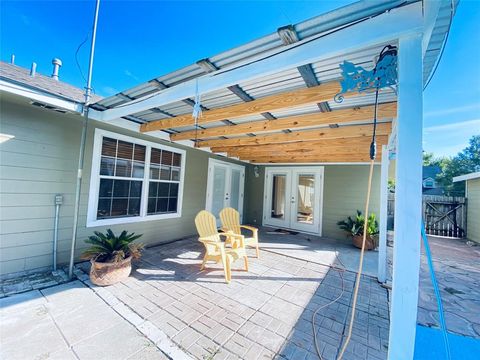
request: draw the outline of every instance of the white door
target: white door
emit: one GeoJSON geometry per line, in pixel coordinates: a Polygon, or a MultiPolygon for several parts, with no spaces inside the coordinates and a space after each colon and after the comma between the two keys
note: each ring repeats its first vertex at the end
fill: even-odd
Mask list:
{"type": "Polygon", "coordinates": [[[264,224],[267,225],[317,234],[321,234],[321,230],[323,181],[323,167],[298,167],[294,168],[271,168],[266,170],[265,189],[264,220],[264,224]]]}
{"type": "Polygon", "coordinates": [[[243,166],[228,163],[212,159],[210,159],[208,173],[206,210],[209,211],[217,217],[217,225],[220,225],[219,214],[222,209],[226,207],[231,207],[236,209],[240,214],[240,219],[242,222],[243,216],[244,182],[245,174],[245,170],[243,166]]]}

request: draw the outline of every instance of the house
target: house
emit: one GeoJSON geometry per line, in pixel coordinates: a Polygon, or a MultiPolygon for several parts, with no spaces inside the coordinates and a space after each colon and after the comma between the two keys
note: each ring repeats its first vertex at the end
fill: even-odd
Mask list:
{"type": "Polygon", "coordinates": [[[459,176],[453,178],[453,182],[465,182],[465,196],[467,200],[467,232],[466,237],[470,240],[480,243],[480,171],[471,173],[459,176]]]}
{"type": "Polygon", "coordinates": [[[390,156],[395,156],[395,237],[389,354],[391,359],[413,359],[417,309],[420,254],[422,165],[422,90],[434,71],[454,13],[455,1],[362,1],[300,23],[283,27],[269,35],[103,99],[84,104],[82,91],[62,82],[57,60],[53,78],[2,62],[0,78],[1,104],[1,248],[0,271],[2,275],[51,267],[54,231],[58,229],[58,263],[73,263],[85,247],[83,240],[95,230],[127,230],[143,234],[142,240],[149,246],[195,234],[194,215],[205,208],[217,214],[222,207],[231,206],[239,210],[245,223],[290,229],[333,238],[345,237],[335,223],[365,205],[370,166],[370,152],[376,93],[360,91],[362,84],[372,84],[372,70],[380,56],[388,51],[392,67],[398,60],[398,70],[391,73],[390,85],[399,84],[397,90],[384,85],[378,95],[378,122],[376,129],[378,156],[373,164],[370,210],[380,215],[379,279],[385,278],[387,189],[390,156]],[[346,88],[343,101],[339,81],[351,71],[365,81],[346,88]],[[191,116],[195,100],[200,100],[204,115],[196,120],[191,116]],[[55,220],[56,203],[59,207],[58,228],[55,220]]]}
{"type": "Polygon", "coordinates": [[[441,167],[434,165],[427,166],[423,166],[422,175],[423,179],[422,180],[422,193],[425,195],[443,195],[444,193],[443,187],[439,186],[436,181],[436,176],[442,172],[441,167]]]}

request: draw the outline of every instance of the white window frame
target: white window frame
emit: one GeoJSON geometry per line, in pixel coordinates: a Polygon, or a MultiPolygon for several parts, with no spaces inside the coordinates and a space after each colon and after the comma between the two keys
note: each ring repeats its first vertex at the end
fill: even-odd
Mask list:
{"type": "Polygon", "coordinates": [[[101,129],[95,129],[89,192],[87,216],[87,227],[92,227],[150,221],[177,218],[181,217],[182,213],[184,182],[186,158],[186,151],[178,148],[172,147],[157,143],[148,141],[125,135],[116,133],[101,129]],[[100,180],[100,168],[103,137],[107,137],[140,145],[146,146],[145,164],[143,180],[138,178],[128,178],[128,180],[137,181],[142,180],[143,184],[140,205],[140,216],[123,217],[97,220],[98,200],[100,180]],[[177,210],[175,213],[147,215],[149,178],[150,172],[150,156],[152,147],[163,150],[172,151],[181,155],[180,177],[177,210]]]}

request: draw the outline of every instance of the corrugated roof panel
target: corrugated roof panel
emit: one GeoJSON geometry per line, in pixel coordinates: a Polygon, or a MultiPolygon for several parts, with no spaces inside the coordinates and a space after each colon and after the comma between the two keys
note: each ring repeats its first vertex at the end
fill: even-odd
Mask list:
{"type": "Polygon", "coordinates": [[[169,115],[163,114],[159,112],[150,111],[148,112],[139,114],[135,114],[135,116],[141,119],[147,121],[151,121],[156,120],[167,119],[171,117],[169,115]]]}
{"type": "Polygon", "coordinates": [[[168,112],[178,112],[180,108],[182,111],[191,112],[192,110],[192,106],[191,106],[186,103],[182,101],[179,101],[175,102],[159,107],[160,110],[168,112]]]}
{"type": "Polygon", "coordinates": [[[206,93],[202,93],[201,89],[200,87],[199,91],[201,94],[202,101],[207,100],[209,100],[225,96],[231,96],[232,94],[232,92],[226,88],[206,93]]]}
{"type": "MultiPolygon", "coordinates": [[[[367,93],[359,96],[349,97],[344,99],[342,103],[338,103],[333,100],[328,102],[329,105],[332,110],[337,109],[353,107],[369,105],[373,105],[375,102],[375,93],[367,93]]],[[[379,94],[379,103],[389,102],[396,101],[396,94],[391,90],[387,90],[379,94]]]]}
{"type": "Polygon", "coordinates": [[[304,80],[300,77],[280,82],[271,84],[267,86],[259,87],[248,91],[248,94],[254,98],[260,98],[272,95],[283,92],[291,91],[302,88],[306,87],[304,80]]]}
{"type": "Polygon", "coordinates": [[[237,96],[232,93],[232,95],[208,100],[203,100],[202,98],[201,104],[206,107],[210,109],[220,108],[222,107],[229,106],[245,102],[237,96]]]}
{"type": "Polygon", "coordinates": [[[97,103],[99,104],[106,107],[113,107],[126,102],[127,101],[123,98],[116,95],[113,95],[97,103]]]}
{"type": "Polygon", "coordinates": [[[406,1],[400,0],[386,0],[382,1],[359,1],[350,5],[345,6],[302,22],[294,26],[300,38],[301,39],[340,27],[345,25],[373,15],[378,14],[404,3],[409,2],[416,2],[417,0],[406,1]]]}
{"type": "Polygon", "coordinates": [[[271,84],[287,80],[301,76],[296,68],[292,68],[292,69],[280,72],[253,80],[240,83],[239,85],[247,92],[258,87],[267,86],[271,84]]]}
{"type": "MultiPolygon", "coordinates": [[[[428,56],[424,57],[423,65],[424,69],[424,77],[423,75],[424,84],[426,84],[431,75],[432,72],[437,63],[440,50],[443,45],[449,26],[453,16],[451,7],[452,3],[450,2],[444,2],[440,9],[438,14],[436,23],[431,36],[431,40],[428,45],[427,52],[428,56]]],[[[459,0],[453,0],[454,6],[454,13],[458,5],[459,0]]]]}
{"type": "Polygon", "coordinates": [[[141,97],[146,96],[159,91],[161,90],[159,87],[155,86],[150,83],[145,83],[144,86],[140,86],[136,88],[125,91],[124,94],[136,99],[141,97]]]}
{"type": "Polygon", "coordinates": [[[164,75],[160,77],[156,78],[156,80],[161,82],[170,87],[180,83],[205,74],[203,70],[196,64],[191,65],[187,66],[171,73],[164,75]]]}
{"type": "Polygon", "coordinates": [[[283,46],[282,41],[276,33],[271,34],[241,46],[232,49],[217,55],[210,57],[210,59],[218,68],[224,68],[247,59],[279,47],[283,46]]]}

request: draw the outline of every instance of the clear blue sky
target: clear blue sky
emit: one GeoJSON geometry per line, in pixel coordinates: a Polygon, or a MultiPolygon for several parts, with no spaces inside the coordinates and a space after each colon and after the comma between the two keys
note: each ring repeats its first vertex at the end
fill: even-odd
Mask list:
{"type": "MultiPolygon", "coordinates": [[[[93,85],[98,95],[108,96],[189,64],[273,32],[280,26],[301,21],[352,2],[336,0],[332,1],[192,1],[103,1],[101,5],[94,70],[93,85]]],[[[448,43],[436,75],[425,92],[424,149],[437,155],[453,155],[465,147],[470,137],[480,132],[480,0],[462,0],[453,23],[448,43]]],[[[37,71],[46,74],[51,74],[51,61],[54,56],[62,59],[61,79],[82,88],[85,83],[75,62],[75,52],[80,43],[90,34],[95,1],[8,1],[2,0],[0,4],[0,55],[2,60],[9,61],[11,53],[16,54],[16,64],[28,68],[33,61],[38,63],[37,71]]],[[[78,56],[82,71],[86,73],[89,51],[89,40],[80,50],[78,56]]]]}

